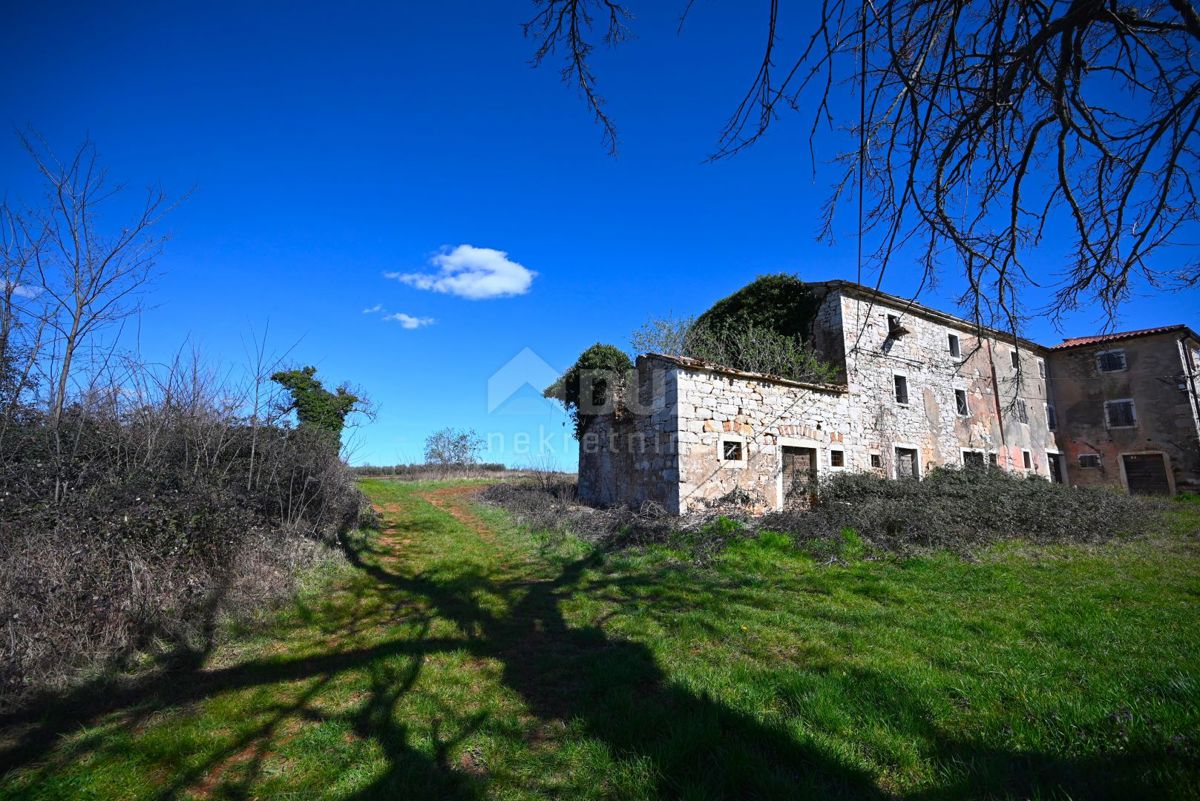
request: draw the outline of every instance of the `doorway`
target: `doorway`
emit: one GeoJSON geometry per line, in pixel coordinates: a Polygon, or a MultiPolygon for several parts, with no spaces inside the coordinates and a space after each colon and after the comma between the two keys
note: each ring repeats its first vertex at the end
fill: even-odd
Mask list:
{"type": "Polygon", "coordinates": [[[1047,453],[1048,466],[1048,470],[1050,478],[1053,483],[1064,483],[1063,464],[1061,455],[1056,453],[1047,453]]]}
{"type": "Polygon", "coordinates": [[[782,480],[784,509],[806,509],[811,507],[815,501],[817,486],[817,457],[815,448],[782,446],[782,480]]]}
{"type": "Polygon", "coordinates": [[[918,455],[916,449],[897,447],[895,448],[896,468],[896,477],[899,479],[920,479],[918,455]]]}
{"type": "Polygon", "coordinates": [[[1123,454],[1122,458],[1128,490],[1131,494],[1148,495],[1172,495],[1164,454],[1159,453],[1152,454],[1123,454]]]}

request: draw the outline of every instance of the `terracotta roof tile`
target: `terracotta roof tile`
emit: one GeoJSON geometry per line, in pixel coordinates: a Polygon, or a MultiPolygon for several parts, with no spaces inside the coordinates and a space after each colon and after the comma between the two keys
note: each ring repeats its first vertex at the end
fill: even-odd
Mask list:
{"type": "Polygon", "coordinates": [[[1132,331],[1081,337],[1066,338],[1061,344],[1051,346],[1052,351],[1095,344],[1126,340],[1139,337],[1161,334],[1176,331],[1184,331],[1191,333],[1190,329],[1185,325],[1178,324],[1167,326],[1157,327],[1132,331]]]}

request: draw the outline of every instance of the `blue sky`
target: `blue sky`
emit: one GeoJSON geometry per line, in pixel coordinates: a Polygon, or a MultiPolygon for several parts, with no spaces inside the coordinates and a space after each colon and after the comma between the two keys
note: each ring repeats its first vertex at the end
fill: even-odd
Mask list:
{"type": "MultiPolygon", "coordinates": [[[[352,460],[376,463],[419,461],[425,435],[448,424],[493,435],[489,458],[517,465],[549,461],[574,466],[565,417],[529,390],[489,411],[488,378],[527,348],[557,370],[596,340],[627,346],[627,335],[651,314],[695,314],[761,273],[787,271],[813,279],[855,277],[853,229],[843,226],[833,247],[816,242],[817,221],[834,174],[820,167],[814,177],[807,146],[807,118],[787,118],[765,141],[734,159],[704,164],[724,120],[753,74],[763,21],[732,4],[699,4],[682,36],[676,35],[680,3],[639,3],[635,39],[614,52],[599,51],[595,66],[621,134],[620,157],[608,157],[588,113],[551,64],[535,70],[519,26],[533,13],[528,2],[444,2],[400,4],[30,3],[8,9],[0,36],[0,107],[10,128],[35,127],[62,152],[90,135],[111,173],[135,187],[156,182],[172,195],[191,194],[166,220],[171,235],[140,331],[143,351],[158,358],[190,340],[223,364],[241,361],[249,335],[269,324],[271,342],[334,383],[345,379],[365,389],[380,407],[376,422],[356,432],[352,460]],[[496,267],[501,276],[488,285],[463,278],[462,270],[496,267]]],[[[1196,321],[1199,295],[1145,292],[1125,306],[1121,327],[1196,321]]],[[[33,177],[15,136],[0,136],[0,188],[10,199],[29,196],[33,177]]],[[[951,274],[923,302],[952,310],[958,277],[951,274]]],[[[1067,334],[1090,333],[1098,327],[1098,315],[1086,310],[1068,319],[1067,334]]],[[[883,288],[900,295],[914,290],[915,272],[896,269],[883,288]]],[[[1025,334],[1050,343],[1064,335],[1037,319],[1025,334]]],[[[819,158],[831,158],[840,141],[835,133],[819,140],[819,158]]],[[[538,375],[527,353],[518,364],[538,375]]]]}

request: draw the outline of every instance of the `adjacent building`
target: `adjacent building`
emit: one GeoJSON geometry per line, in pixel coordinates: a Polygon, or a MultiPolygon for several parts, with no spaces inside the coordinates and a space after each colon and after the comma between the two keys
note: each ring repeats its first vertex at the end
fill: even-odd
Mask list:
{"type": "Polygon", "coordinates": [[[591,503],[639,506],[650,500],[677,514],[732,503],[759,513],[810,502],[820,477],[833,471],[864,470],[895,478],[919,478],[938,465],[994,465],[1004,470],[1080,486],[1108,485],[1136,492],[1165,494],[1200,488],[1200,338],[1186,326],[1068,340],[1054,348],[978,326],[954,316],[853,283],[836,281],[806,285],[812,296],[811,340],[824,359],[837,367],[841,380],[832,384],[815,384],[744,372],[690,359],[650,354],[640,357],[624,404],[593,420],[580,441],[580,496],[591,503]]]}

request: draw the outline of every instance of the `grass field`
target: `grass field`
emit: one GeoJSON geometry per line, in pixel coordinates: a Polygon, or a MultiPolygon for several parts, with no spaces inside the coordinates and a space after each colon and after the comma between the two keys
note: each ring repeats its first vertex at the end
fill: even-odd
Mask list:
{"type": "Polygon", "coordinates": [[[365,480],[362,486],[384,511],[385,530],[353,539],[352,567],[307,593],[270,628],[241,636],[188,663],[48,702],[29,722],[10,719],[0,761],[11,769],[0,782],[0,798],[43,799],[286,798],[290,799],[531,798],[1198,798],[1200,790],[1200,506],[1179,503],[1161,538],[1085,549],[1006,546],[969,560],[948,556],[824,565],[797,553],[782,536],[739,542],[702,568],[669,549],[598,555],[577,541],[539,538],[511,527],[502,513],[471,502],[472,485],[365,480]]]}

